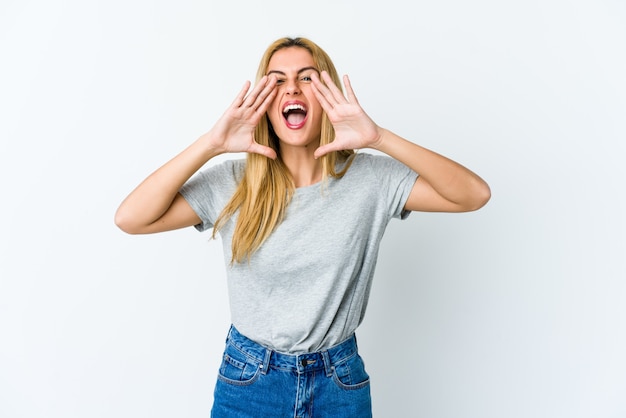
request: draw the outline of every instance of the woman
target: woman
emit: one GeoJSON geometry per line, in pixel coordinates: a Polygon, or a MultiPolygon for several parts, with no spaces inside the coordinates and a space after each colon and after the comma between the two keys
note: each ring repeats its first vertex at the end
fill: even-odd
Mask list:
{"type": "Polygon", "coordinates": [[[121,204],[114,220],[121,229],[132,234],[161,232],[189,226],[221,233],[227,269],[232,323],[217,380],[212,417],[371,417],[369,380],[358,352],[354,332],[363,319],[379,246],[387,223],[392,217],[403,218],[411,211],[465,212],[480,209],[490,198],[489,186],[471,171],[453,161],[406,140],[375,124],[360,107],[348,77],[344,75],[345,96],[333,62],[319,46],[304,38],[282,38],[270,45],[261,60],[254,89],[248,82],[213,128],[144,180],[121,204]],[[235,152],[247,152],[246,159],[225,161],[194,175],[205,163],[215,156],[235,152]],[[388,155],[375,155],[353,151],[369,147],[388,155]]]}

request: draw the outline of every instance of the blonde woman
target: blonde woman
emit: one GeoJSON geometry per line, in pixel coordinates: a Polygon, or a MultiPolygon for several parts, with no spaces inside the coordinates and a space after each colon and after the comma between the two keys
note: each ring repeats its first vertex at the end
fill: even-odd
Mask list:
{"type": "Polygon", "coordinates": [[[480,177],[456,162],[406,140],[374,123],[360,106],[347,76],[341,81],[330,58],[318,45],[305,38],[282,38],[269,45],[260,63],[254,88],[248,81],[213,128],[144,180],[121,204],[114,220],[121,229],[132,234],[153,233],[191,226],[221,234],[226,263],[232,321],[216,385],[211,417],[317,417],[348,417],[363,418],[371,416],[369,379],[359,355],[354,333],[364,316],[379,247],[386,225],[393,218],[404,218],[412,211],[465,212],[479,209],[490,199],[490,188],[480,177]],[[199,172],[203,165],[220,154],[246,152],[246,159],[230,159],[199,172]],[[367,148],[381,151],[385,155],[354,151],[367,148]]]}

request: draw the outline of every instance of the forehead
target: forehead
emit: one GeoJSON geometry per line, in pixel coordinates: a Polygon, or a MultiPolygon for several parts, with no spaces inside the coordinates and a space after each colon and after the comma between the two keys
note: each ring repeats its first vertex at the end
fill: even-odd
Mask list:
{"type": "Polygon", "coordinates": [[[279,50],[273,54],[268,64],[268,71],[274,71],[278,70],[283,72],[292,71],[298,72],[297,71],[302,68],[316,65],[311,54],[307,49],[300,47],[287,47],[279,50]]]}

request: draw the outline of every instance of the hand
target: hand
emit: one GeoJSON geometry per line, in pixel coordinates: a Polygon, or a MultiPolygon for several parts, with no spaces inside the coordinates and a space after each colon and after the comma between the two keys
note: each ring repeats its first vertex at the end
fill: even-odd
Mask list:
{"type": "Polygon", "coordinates": [[[252,83],[247,81],[236,98],[208,134],[211,146],[223,152],[242,152],[257,153],[273,159],[277,157],[276,153],[272,148],[258,144],[255,140],[254,134],[255,129],[276,95],[276,78],[264,76],[246,97],[252,83]]]}
{"type": "Polygon", "coordinates": [[[322,71],[321,76],[325,86],[315,72],[312,76],[312,90],[326,113],[335,130],[335,139],[329,144],[321,146],[315,151],[315,158],[318,158],[330,152],[348,149],[375,148],[381,139],[381,130],[364,111],[359,104],[347,75],[342,78],[347,94],[347,99],[334,83],[326,71],[322,71]]]}

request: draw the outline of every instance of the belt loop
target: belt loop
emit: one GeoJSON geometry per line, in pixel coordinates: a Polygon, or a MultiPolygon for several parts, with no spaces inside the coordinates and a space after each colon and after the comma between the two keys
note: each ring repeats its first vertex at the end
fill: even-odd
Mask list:
{"type": "Polygon", "coordinates": [[[225,341],[227,344],[232,337],[233,327],[233,326],[234,325],[231,325],[228,332],[226,337],[225,341]]]}
{"type": "Polygon", "coordinates": [[[269,370],[269,365],[272,352],[272,350],[266,348],[263,362],[260,366],[261,370],[261,372],[264,376],[269,370]]]}
{"type": "Polygon", "coordinates": [[[321,352],[324,364],[325,371],[327,377],[331,377],[332,376],[334,367],[332,366],[329,354],[327,350],[325,350],[321,352]]]}

